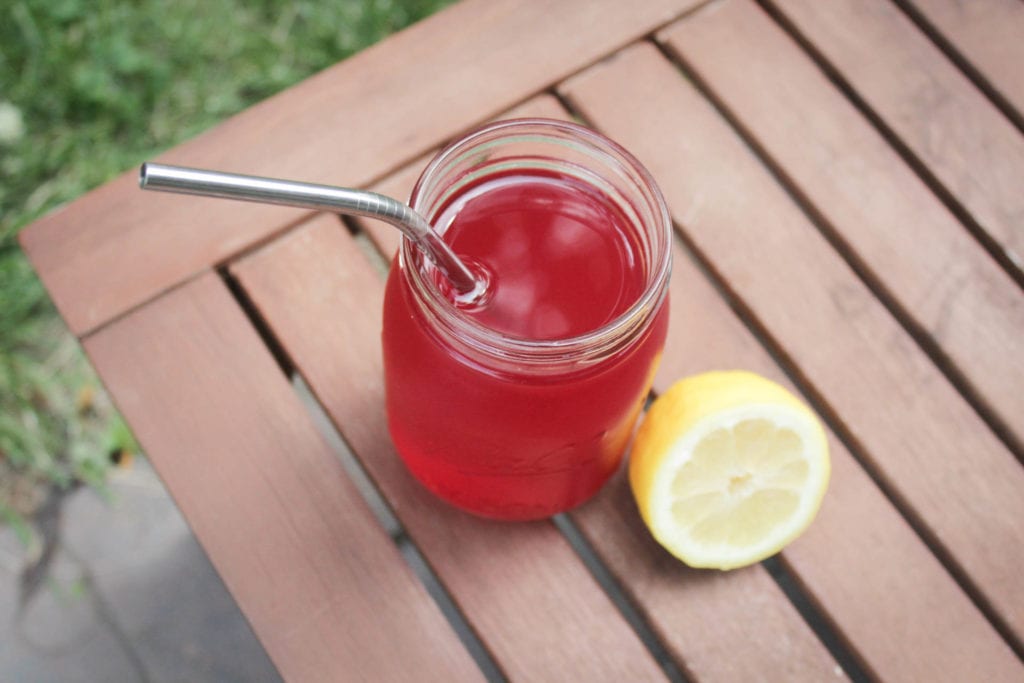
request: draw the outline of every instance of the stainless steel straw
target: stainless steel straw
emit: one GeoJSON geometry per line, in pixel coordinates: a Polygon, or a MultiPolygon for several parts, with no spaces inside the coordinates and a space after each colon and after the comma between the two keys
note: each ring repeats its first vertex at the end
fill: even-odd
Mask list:
{"type": "Polygon", "coordinates": [[[406,204],[388,196],[362,190],[151,163],[141,165],[139,182],[141,188],[176,193],[276,204],[380,219],[398,228],[429,258],[449,280],[460,295],[478,294],[484,285],[453,252],[423,217],[406,204]]]}

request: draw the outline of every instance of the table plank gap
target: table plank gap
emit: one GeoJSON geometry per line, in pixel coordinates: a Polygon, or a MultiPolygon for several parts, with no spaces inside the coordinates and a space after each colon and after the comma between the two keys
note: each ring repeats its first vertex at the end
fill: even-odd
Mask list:
{"type": "Polygon", "coordinates": [[[893,0],[896,4],[994,104],[1024,134],[1024,89],[1019,70],[1024,58],[1024,10],[1018,0],[978,1],[966,4],[955,0],[893,0]]]}
{"type": "Polygon", "coordinates": [[[624,618],[638,635],[664,672],[669,681],[681,683],[689,683],[689,679],[675,661],[670,651],[651,625],[642,608],[636,604],[595,550],[584,534],[568,514],[560,514],[553,518],[555,525],[570,544],[586,566],[595,580],[608,595],[624,618]]]}
{"type": "Polygon", "coordinates": [[[233,276],[227,266],[220,266],[215,271],[229,291],[270,353],[282,374],[290,380],[294,376],[295,366],[286,349],[282,346],[265,320],[259,314],[254,304],[239,283],[233,276]]]}
{"type": "Polygon", "coordinates": [[[396,544],[398,539],[405,534],[405,530],[389,505],[372,481],[346,441],[327,416],[313,391],[297,371],[290,376],[291,387],[315,425],[379,522],[396,544]]]}
{"type": "MultiPolygon", "coordinates": [[[[809,164],[813,154],[778,135],[763,142],[753,128],[761,125],[761,116],[778,115],[770,103],[757,100],[741,112],[729,106],[726,96],[744,98],[760,86],[732,88],[708,77],[699,66],[733,77],[730,64],[748,71],[743,58],[760,45],[771,52],[764,60],[779,59],[787,46],[767,43],[775,26],[752,2],[723,2],[716,14],[696,15],[659,35],[655,44],[716,109],[812,223],[964,397],[997,436],[1024,464],[1024,399],[1018,389],[1024,382],[1024,367],[1013,367],[1013,360],[1024,354],[1024,293],[966,236],[941,207],[925,204],[916,217],[930,222],[929,245],[913,245],[920,252],[903,256],[901,263],[887,269],[866,260],[869,255],[908,247],[891,239],[891,226],[904,220],[903,212],[855,214],[851,200],[835,184],[823,179],[825,169],[809,164]],[[957,298],[973,297],[956,320],[944,324],[941,316],[933,326],[940,335],[944,328],[963,327],[971,329],[971,337],[948,334],[944,345],[923,321],[936,319],[926,309],[932,300],[921,295],[950,273],[946,254],[953,254],[984,285],[966,293],[957,286],[957,298]],[[732,49],[726,43],[707,38],[709,29],[743,33],[742,48],[732,49]],[[914,276],[901,277],[904,262],[913,266],[914,276]],[[863,227],[868,222],[879,225],[874,234],[863,227]],[[978,350],[978,343],[989,344],[983,352],[978,350]]],[[[926,191],[914,185],[904,188],[909,176],[896,174],[891,180],[893,201],[911,202],[909,198],[926,191]]],[[[799,107],[818,106],[825,110],[832,101],[815,102],[808,88],[799,107]]],[[[805,123],[799,137],[813,136],[812,127],[805,123]]],[[[860,132],[847,125],[843,133],[848,139],[860,132]]],[[[860,161],[858,149],[851,149],[846,159],[860,161]]],[[[881,191],[871,201],[883,202],[890,198],[881,191]]],[[[784,73],[798,73],[798,64],[790,66],[784,73]]],[[[852,143],[869,148],[872,138],[863,143],[852,143]]],[[[863,172],[880,174],[872,166],[863,172]]],[[[775,133],[769,125],[767,137],[775,133]]]]}
{"type": "MultiPolygon", "coordinates": [[[[844,70],[831,61],[817,44],[781,9],[777,0],[755,0],[800,46],[815,62],[824,75],[833,83],[874,127],[967,230],[1020,287],[1024,288],[1024,248],[1019,243],[1021,226],[1012,219],[1002,219],[998,216],[984,222],[974,214],[981,212],[987,215],[1004,213],[1003,207],[995,206],[979,189],[972,200],[953,190],[957,183],[968,183],[949,172],[943,174],[929,165],[936,160],[926,160],[912,144],[904,131],[898,131],[883,114],[873,107],[844,70]]],[[[1020,145],[1015,136],[1010,143],[1014,148],[1020,145]]],[[[1004,120],[1000,112],[1000,121],[1004,120]]]]}
{"type": "Polygon", "coordinates": [[[405,529],[385,497],[375,484],[342,435],[337,429],[305,380],[297,372],[292,375],[292,388],[316,427],[339,460],[367,504],[397,546],[403,558],[423,585],[489,682],[504,682],[508,680],[480,637],[405,529]]]}
{"type": "MultiPolygon", "coordinates": [[[[944,389],[929,361],[920,361],[886,320],[870,297],[857,294],[858,306],[849,309],[850,286],[841,290],[847,298],[839,302],[822,299],[832,278],[848,278],[821,247],[800,229],[797,208],[771,198],[778,191],[760,164],[749,163],[749,150],[727,132],[728,128],[671,63],[650,44],[636,44],[588,74],[562,85],[562,92],[589,121],[627,146],[646,163],[667,195],[670,208],[685,241],[751,328],[862,460],[841,449],[842,459],[834,451],[833,466],[860,480],[857,484],[886,525],[891,544],[886,552],[913,557],[917,579],[903,588],[924,608],[939,589],[956,603],[957,617],[943,616],[944,628],[968,634],[990,653],[974,662],[937,651],[914,662],[892,651],[891,643],[863,618],[858,601],[834,603],[863,621],[843,624],[858,631],[855,641],[874,650],[872,669],[931,667],[942,657],[967,672],[984,662],[1007,676],[1017,659],[1004,639],[1016,640],[1016,628],[994,630],[986,617],[1008,625],[1017,623],[1015,563],[1006,561],[1007,548],[1019,548],[1020,529],[1011,522],[1022,502],[1006,480],[1021,481],[1020,463],[991,437],[957,393],[944,389]],[[918,425],[926,414],[929,426],[909,432],[889,429],[876,396],[898,396],[895,377],[916,377],[930,388],[915,400],[930,405],[927,411],[901,401],[907,419],[918,425]],[[945,537],[941,547],[956,549],[944,554],[968,586],[985,586],[976,592],[989,609],[980,613],[897,511],[914,508],[914,519],[926,520],[929,538],[945,537]],[[962,449],[950,445],[965,436],[979,443],[965,448],[985,458],[990,476],[982,482],[977,472],[968,477],[957,466],[962,449]],[[847,361],[821,366],[807,342],[826,330],[834,338],[817,340],[834,354],[844,347],[847,361]],[[882,459],[885,452],[930,459],[929,473],[913,467],[913,476],[893,478],[907,458],[882,459]],[[785,234],[798,230],[804,254],[789,263],[765,249],[796,242],[785,234]],[[885,347],[862,346],[858,329],[842,329],[862,317],[873,330],[868,337],[889,339],[885,347]],[[770,288],[756,272],[774,259],[781,268],[770,288]],[[774,236],[761,244],[736,233],[749,225],[774,236]],[[945,413],[943,442],[933,440],[937,413],[945,413]],[[974,493],[950,516],[959,491],[967,485],[974,493]],[[937,464],[952,474],[947,479],[927,476],[937,464]],[[674,126],[686,120],[691,132],[681,136],[674,126]],[[798,286],[811,271],[819,284],[798,286]],[[870,487],[866,471],[872,471],[881,487],[870,487]],[[932,588],[923,593],[917,584],[926,577],[932,588]],[[800,331],[801,323],[825,328],[800,331]],[[931,486],[947,491],[934,499],[931,486]],[[858,367],[855,375],[834,370],[858,367]],[[960,421],[976,425],[970,428],[953,426],[960,421]],[[996,505],[991,514],[976,507],[996,505]],[[923,476],[930,482],[923,489],[917,480],[923,476]],[[799,312],[786,313],[786,307],[798,306],[799,312]]],[[[818,584],[835,582],[836,572],[817,573],[830,559],[819,544],[800,574],[806,578],[810,571],[818,584]]],[[[852,524],[855,510],[845,510],[839,524],[845,532],[870,533],[852,524]]],[[[882,581],[907,583],[902,564],[895,565],[882,581]]],[[[735,336],[723,331],[711,338],[719,346],[735,336]]],[[[683,366],[666,353],[662,365],[683,366]]],[[[867,565],[862,569],[870,576],[877,570],[867,565]]],[[[883,590],[882,583],[864,588],[883,590]]],[[[893,608],[879,603],[879,611],[893,608]]]]}
{"type": "Polygon", "coordinates": [[[875,673],[871,673],[869,664],[861,658],[855,645],[845,637],[841,629],[825,607],[816,600],[813,593],[801,582],[799,573],[788,566],[780,553],[761,562],[762,565],[836,660],[853,683],[868,683],[881,678],[875,673]]]}
{"type": "Polygon", "coordinates": [[[404,532],[397,540],[399,548],[406,561],[424,584],[429,594],[433,597],[480,668],[489,683],[508,683],[509,678],[501,668],[474,627],[469,621],[414,541],[404,532]]]}

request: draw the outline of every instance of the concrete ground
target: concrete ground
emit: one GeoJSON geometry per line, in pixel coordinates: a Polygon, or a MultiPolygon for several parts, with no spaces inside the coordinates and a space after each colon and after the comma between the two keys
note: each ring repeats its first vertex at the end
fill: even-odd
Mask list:
{"type": "Polygon", "coordinates": [[[48,518],[60,535],[47,575],[27,578],[22,571],[35,548],[26,549],[9,528],[0,528],[0,681],[14,683],[174,682],[213,683],[280,681],[278,674],[153,471],[145,461],[137,458],[129,468],[118,468],[111,481],[112,501],[104,501],[92,490],[80,489],[65,496],[48,518]],[[19,597],[28,591],[33,594],[25,604],[19,597]]]}

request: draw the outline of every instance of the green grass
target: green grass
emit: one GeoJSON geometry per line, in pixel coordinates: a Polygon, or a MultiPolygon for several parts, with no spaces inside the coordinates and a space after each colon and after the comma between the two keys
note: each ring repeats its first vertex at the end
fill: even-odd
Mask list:
{"type": "Polygon", "coordinates": [[[448,4],[452,0],[348,0],[297,2],[225,0],[8,0],[0,24],[0,518],[13,519],[20,509],[14,478],[64,487],[77,480],[101,487],[109,464],[108,451],[130,444],[130,437],[97,387],[97,381],[73,339],[64,330],[52,306],[16,244],[16,232],[36,218],[160,152],[448,4]]]}

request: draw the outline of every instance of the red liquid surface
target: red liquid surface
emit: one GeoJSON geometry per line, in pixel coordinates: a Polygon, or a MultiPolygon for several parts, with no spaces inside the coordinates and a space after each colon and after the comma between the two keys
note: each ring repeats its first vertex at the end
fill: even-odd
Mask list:
{"type": "MultiPolygon", "coordinates": [[[[398,451],[414,475],[434,493],[460,507],[481,515],[509,519],[546,517],[579,504],[595,493],[617,468],[650,385],[667,329],[667,307],[664,303],[648,329],[623,350],[594,364],[539,375],[494,367],[466,357],[458,345],[432,333],[397,266],[390,273],[385,300],[383,337],[389,428],[398,451]]],[[[492,280],[485,302],[463,311],[482,325],[512,337],[540,340],[574,337],[598,329],[628,310],[644,292],[648,267],[643,261],[635,229],[607,197],[575,180],[555,175],[508,175],[490,178],[468,191],[441,212],[440,225],[452,220],[444,236],[456,253],[486,268],[492,280]]]]}
{"type": "Polygon", "coordinates": [[[572,337],[595,330],[626,311],[644,293],[645,273],[638,262],[640,250],[634,230],[613,204],[600,195],[564,178],[507,176],[476,187],[450,210],[456,216],[444,236],[455,252],[485,266],[491,274],[491,290],[484,305],[468,312],[482,324],[507,335],[528,339],[547,340],[572,337]]]}

